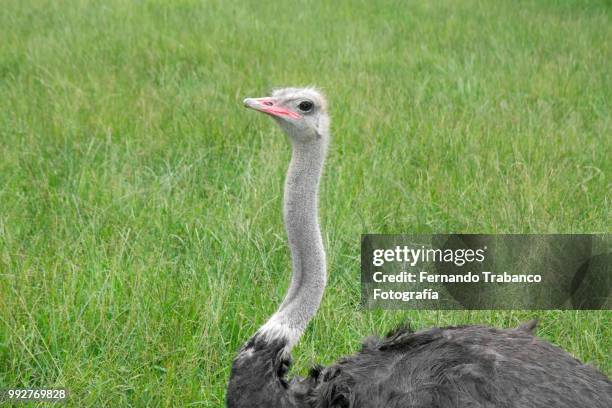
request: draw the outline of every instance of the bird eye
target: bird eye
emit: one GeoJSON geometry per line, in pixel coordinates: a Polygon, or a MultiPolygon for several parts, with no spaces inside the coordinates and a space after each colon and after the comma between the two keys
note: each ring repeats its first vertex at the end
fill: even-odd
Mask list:
{"type": "Polygon", "coordinates": [[[308,112],[312,110],[313,108],[313,103],[310,101],[303,101],[299,103],[298,107],[301,111],[306,112],[308,112]]]}

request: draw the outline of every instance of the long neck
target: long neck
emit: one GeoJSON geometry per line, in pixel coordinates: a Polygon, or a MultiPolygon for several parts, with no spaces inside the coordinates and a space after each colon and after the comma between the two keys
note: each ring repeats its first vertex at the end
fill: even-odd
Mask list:
{"type": "Polygon", "coordinates": [[[284,219],[292,257],[292,278],[287,294],[278,310],[243,347],[233,363],[227,394],[227,404],[228,408],[261,407],[294,407],[303,405],[297,403],[298,396],[292,390],[279,387],[286,368],[288,354],[293,346],[299,339],[320,305],[326,282],[326,266],[325,255],[317,217],[317,199],[319,183],[326,151],[325,139],[308,145],[294,143],[292,158],[286,177],[284,197],[284,219]]]}
{"type": "Polygon", "coordinates": [[[324,140],[319,143],[305,144],[294,143],[291,162],[286,176],[284,196],[284,218],[292,259],[292,276],[290,286],[282,303],[278,310],[258,332],[270,338],[282,338],[287,341],[287,349],[291,348],[299,339],[319,307],[326,284],[326,265],[325,254],[318,221],[318,190],[327,148],[324,140]]]}

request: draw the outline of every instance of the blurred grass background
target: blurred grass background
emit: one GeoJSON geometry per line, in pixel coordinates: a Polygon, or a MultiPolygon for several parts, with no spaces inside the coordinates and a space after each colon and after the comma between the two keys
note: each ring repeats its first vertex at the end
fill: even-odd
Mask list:
{"type": "Polygon", "coordinates": [[[0,387],[67,387],[71,393],[70,406],[222,406],[230,365],[237,349],[276,308],[288,283],[289,261],[280,209],[283,178],[290,153],[284,138],[268,119],[242,109],[242,97],[263,95],[273,86],[317,84],[326,91],[331,102],[334,138],[321,191],[321,217],[331,275],[321,311],[294,352],[296,373],[304,373],[312,362],[326,364],[358,348],[362,336],[383,332],[408,319],[415,328],[463,323],[513,326],[528,318],[540,317],[540,335],[612,375],[612,312],[373,312],[359,309],[359,245],[361,233],[477,232],[490,233],[607,232],[611,226],[611,1],[286,1],[282,2],[179,0],[167,1],[3,0],[0,9],[0,387]]]}

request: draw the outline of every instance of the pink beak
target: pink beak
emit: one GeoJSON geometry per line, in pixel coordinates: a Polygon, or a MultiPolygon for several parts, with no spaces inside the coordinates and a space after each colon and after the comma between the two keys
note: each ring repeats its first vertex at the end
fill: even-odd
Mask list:
{"type": "Polygon", "coordinates": [[[299,119],[301,118],[301,115],[284,107],[277,106],[277,102],[274,98],[268,97],[262,98],[246,98],[243,102],[246,107],[274,116],[282,118],[299,119]]]}

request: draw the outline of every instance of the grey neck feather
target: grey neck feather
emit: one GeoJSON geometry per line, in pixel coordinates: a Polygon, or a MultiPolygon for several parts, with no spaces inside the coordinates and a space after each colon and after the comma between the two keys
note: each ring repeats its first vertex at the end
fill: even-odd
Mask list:
{"type": "Polygon", "coordinates": [[[318,190],[327,148],[326,138],[322,138],[313,143],[304,144],[294,141],[292,157],[285,181],[284,202],[284,218],[292,259],[292,276],[290,286],[282,303],[278,310],[258,332],[270,339],[281,338],[287,341],[287,349],[291,348],[298,340],[319,307],[326,284],[326,259],[318,219],[318,190]]]}

